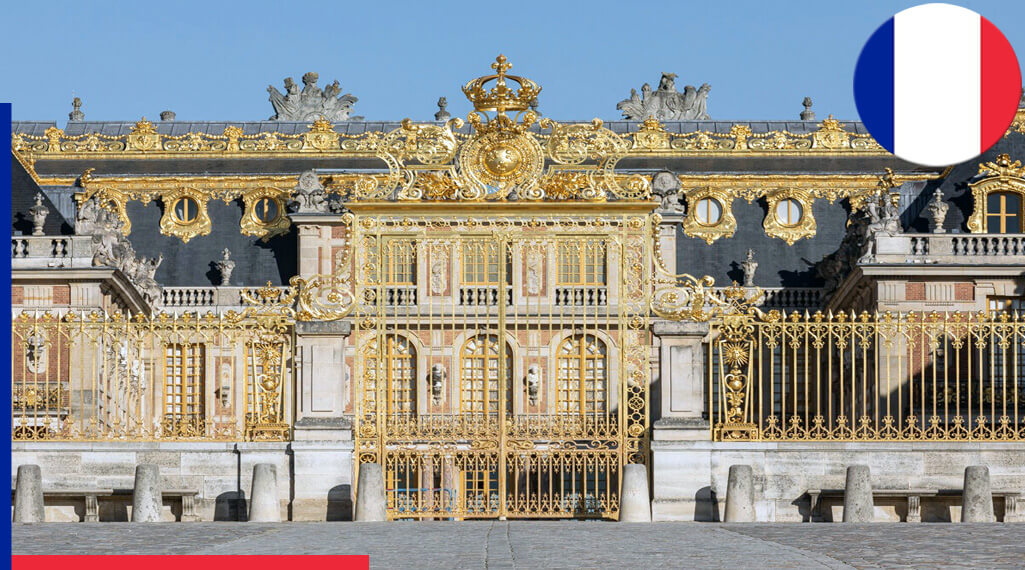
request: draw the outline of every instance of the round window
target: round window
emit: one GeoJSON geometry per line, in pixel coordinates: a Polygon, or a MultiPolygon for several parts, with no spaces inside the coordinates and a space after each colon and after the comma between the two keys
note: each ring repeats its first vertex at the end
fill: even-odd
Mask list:
{"type": "Polygon", "coordinates": [[[255,204],[253,210],[254,215],[257,221],[264,223],[269,223],[274,221],[278,216],[279,209],[277,201],[271,198],[264,197],[259,199],[255,204]]]}
{"type": "Polygon", "coordinates": [[[199,211],[198,203],[193,198],[187,197],[177,199],[171,208],[176,222],[180,224],[190,224],[196,221],[199,211]]]}
{"type": "Polygon", "coordinates": [[[800,223],[803,216],[803,207],[796,199],[788,198],[779,201],[776,206],[775,214],[778,222],[785,226],[794,226],[800,223]]]}
{"type": "Polygon", "coordinates": [[[695,215],[698,222],[702,225],[709,226],[713,226],[719,223],[722,218],[723,209],[721,204],[716,198],[704,198],[699,200],[696,206],[695,215]]]}

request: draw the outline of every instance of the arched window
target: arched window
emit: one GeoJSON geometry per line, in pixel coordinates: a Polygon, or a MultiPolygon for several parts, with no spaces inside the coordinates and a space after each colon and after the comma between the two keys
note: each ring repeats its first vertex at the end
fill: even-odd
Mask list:
{"type": "Polygon", "coordinates": [[[557,352],[557,373],[556,410],[561,413],[603,413],[606,409],[607,381],[607,349],[605,343],[593,335],[576,335],[563,340],[557,352]]]}
{"type": "Polygon", "coordinates": [[[1022,195],[1016,192],[998,192],[988,192],[986,199],[986,233],[1022,233],[1022,195]]]}
{"type": "Polygon", "coordinates": [[[371,341],[364,349],[364,412],[384,411],[389,414],[399,413],[412,414],[416,413],[416,389],[415,384],[417,376],[416,351],[407,338],[396,335],[385,335],[378,340],[371,341]],[[378,380],[379,376],[383,382],[387,410],[379,410],[377,404],[378,380]],[[381,358],[379,360],[379,345],[381,358]]]}
{"type": "Polygon", "coordinates": [[[504,380],[499,383],[501,350],[498,335],[477,335],[465,340],[460,353],[460,413],[497,413],[500,405],[499,389],[504,385],[507,414],[512,412],[512,351],[507,343],[505,347],[504,380]]]}

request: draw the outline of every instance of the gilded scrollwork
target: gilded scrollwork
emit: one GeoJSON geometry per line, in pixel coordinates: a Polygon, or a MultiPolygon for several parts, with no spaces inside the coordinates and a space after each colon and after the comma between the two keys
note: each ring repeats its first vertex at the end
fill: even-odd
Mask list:
{"type": "Polygon", "coordinates": [[[201,236],[210,234],[212,230],[212,224],[207,209],[208,196],[195,188],[182,187],[161,195],[161,200],[163,204],[163,214],[159,223],[161,234],[177,237],[187,244],[195,236],[201,236]]]}
{"type": "Polygon", "coordinates": [[[789,246],[798,240],[814,236],[817,228],[812,208],[813,201],[809,193],[799,189],[783,188],[770,193],[766,195],[767,211],[763,224],[766,234],[786,241],[789,246]]]}
{"type": "Polygon", "coordinates": [[[685,194],[687,205],[687,212],[682,224],[684,232],[687,236],[699,238],[710,244],[723,237],[732,237],[736,230],[736,220],[732,212],[733,195],[719,188],[691,188],[685,194]]]}
{"type": "Polygon", "coordinates": [[[285,202],[288,192],[268,187],[248,191],[242,195],[244,209],[240,224],[241,234],[256,236],[266,241],[275,236],[287,233],[291,226],[291,222],[286,213],[285,202]]]}

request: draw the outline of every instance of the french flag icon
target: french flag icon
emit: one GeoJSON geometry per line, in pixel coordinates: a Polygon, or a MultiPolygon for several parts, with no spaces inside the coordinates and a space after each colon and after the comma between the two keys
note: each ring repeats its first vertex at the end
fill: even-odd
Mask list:
{"type": "Polygon", "coordinates": [[[864,46],[855,69],[854,92],[857,109],[865,126],[878,143],[902,159],[929,166],[943,166],[966,161],[984,152],[999,140],[1012,122],[1022,93],[1021,72],[1013,48],[997,27],[976,12],[951,4],[935,3],[913,7],[898,13],[877,29],[864,46]]]}

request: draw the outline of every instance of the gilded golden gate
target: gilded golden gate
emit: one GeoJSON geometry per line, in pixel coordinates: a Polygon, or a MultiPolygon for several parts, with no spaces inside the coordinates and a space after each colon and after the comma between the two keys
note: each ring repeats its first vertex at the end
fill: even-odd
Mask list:
{"type": "Polygon", "coordinates": [[[626,205],[579,205],[572,215],[556,209],[545,213],[509,206],[481,218],[450,209],[415,217],[378,213],[355,214],[350,225],[356,305],[353,315],[357,463],[380,462],[385,470],[389,518],[593,517],[617,518],[619,507],[619,476],[623,463],[646,462],[650,341],[648,319],[651,228],[648,202],[626,205]]]}

